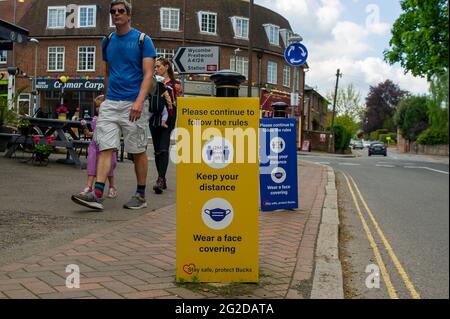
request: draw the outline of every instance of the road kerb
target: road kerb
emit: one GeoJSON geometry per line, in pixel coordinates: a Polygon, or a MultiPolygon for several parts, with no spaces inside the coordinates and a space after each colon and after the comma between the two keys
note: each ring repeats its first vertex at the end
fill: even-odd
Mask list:
{"type": "Polygon", "coordinates": [[[326,187],[326,194],[322,211],[322,216],[315,254],[315,267],[311,295],[311,299],[344,299],[343,285],[342,266],[339,257],[339,251],[338,247],[339,239],[339,220],[337,200],[337,190],[335,184],[335,174],[331,167],[321,164],[328,167],[328,183],[326,187]]]}

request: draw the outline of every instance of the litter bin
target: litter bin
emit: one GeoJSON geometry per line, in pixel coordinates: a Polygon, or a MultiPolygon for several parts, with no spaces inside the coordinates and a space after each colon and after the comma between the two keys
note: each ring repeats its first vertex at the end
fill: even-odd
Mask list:
{"type": "Polygon", "coordinates": [[[288,104],[287,104],[284,102],[276,102],[272,104],[273,112],[274,112],[273,117],[276,118],[286,118],[287,116],[286,109],[288,108],[288,104]]]}
{"type": "Polygon", "coordinates": [[[245,81],[245,76],[231,70],[221,70],[211,76],[210,79],[215,83],[216,89],[216,97],[239,97],[239,92],[240,84],[245,81]]]}

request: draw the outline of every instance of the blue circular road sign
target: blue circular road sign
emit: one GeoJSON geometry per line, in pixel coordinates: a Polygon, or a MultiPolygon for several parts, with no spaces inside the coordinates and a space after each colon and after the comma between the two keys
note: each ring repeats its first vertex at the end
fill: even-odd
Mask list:
{"type": "Polygon", "coordinates": [[[307,59],[308,55],[308,51],[306,47],[302,44],[297,42],[291,44],[285,49],[284,56],[287,63],[293,66],[299,66],[305,63],[307,59]]]}

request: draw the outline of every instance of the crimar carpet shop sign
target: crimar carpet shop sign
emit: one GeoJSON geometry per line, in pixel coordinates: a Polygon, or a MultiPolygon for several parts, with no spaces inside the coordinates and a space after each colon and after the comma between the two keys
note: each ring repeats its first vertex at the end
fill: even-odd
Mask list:
{"type": "Polygon", "coordinates": [[[102,91],[104,87],[103,80],[101,79],[70,79],[64,84],[56,79],[38,79],[36,82],[36,89],[44,91],[60,90],[64,87],[64,90],[91,91],[102,91]]]}

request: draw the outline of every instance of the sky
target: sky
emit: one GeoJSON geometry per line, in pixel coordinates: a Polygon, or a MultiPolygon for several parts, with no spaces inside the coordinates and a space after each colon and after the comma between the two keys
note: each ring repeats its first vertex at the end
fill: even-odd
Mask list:
{"type": "Polygon", "coordinates": [[[303,37],[302,43],[308,48],[308,64],[310,68],[306,75],[306,84],[314,88],[325,97],[329,93],[334,91],[337,68],[343,74],[339,81],[339,87],[344,88],[351,84],[359,91],[363,104],[371,86],[376,86],[388,78],[403,89],[415,94],[427,94],[429,85],[424,78],[413,77],[410,73],[405,74],[404,69],[398,64],[390,65],[383,60],[383,51],[389,48],[389,42],[391,38],[391,28],[402,12],[399,0],[254,0],[254,3],[270,9],[284,16],[289,22],[293,31],[303,37]]]}

